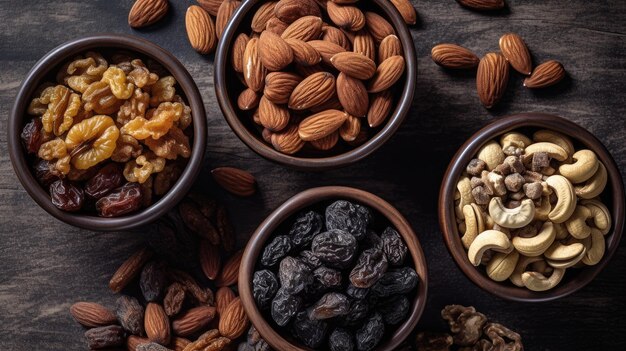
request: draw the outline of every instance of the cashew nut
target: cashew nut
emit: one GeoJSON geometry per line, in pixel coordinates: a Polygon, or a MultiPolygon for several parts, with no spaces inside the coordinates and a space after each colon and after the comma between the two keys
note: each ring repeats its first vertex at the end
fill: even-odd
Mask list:
{"type": "Polygon", "coordinates": [[[535,207],[535,212],[533,220],[541,221],[545,221],[548,220],[548,216],[551,210],[551,205],[548,196],[543,196],[541,199],[541,204],[539,207],[535,207]]]}
{"type": "Polygon", "coordinates": [[[564,224],[560,223],[555,223],[554,225],[556,233],[555,238],[555,240],[562,240],[568,237],[570,235],[569,234],[564,224]]]}
{"type": "Polygon", "coordinates": [[[552,222],[547,221],[543,224],[539,233],[533,237],[527,238],[517,236],[512,239],[512,243],[516,250],[526,256],[539,256],[551,246],[555,239],[556,234],[556,230],[552,222]]]}
{"type": "Polygon", "coordinates": [[[575,152],[574,146],[570,138],[565,135],[555,131],[543,129],[538,131],[533,134],[533,142],[549,142],[557,145],[563,148],[567,152],[569,157],[575,152]]]}
{"type": "Polygon", "coordinates": [[[474,203],[471,204],[471,205],[474,211],[476,218],[476,222],[478,227],[478,231],[479,233],[484,231],[485,229],[486,231],[485,224],[484,214],[483,212],[481,208],[481,207],[474,203]]]}
{"type": "Polygon", "coordinates": [[[471,244],[468,250],[468,260],[475,266],[479,266],[485,251],[490,250],[490,249],[495,251],[509,253],[514,249],[505,233],[494,230],[486,230],[478,235],[471,244]]]}
{"type": "Polygon", "coordinates": [[[575,210],[571,217],[565,222],[566,227],[568,231],[574,238],[579,239],[583,239],[590,235],[591,229],[586,222],[591,216],[591,211],[586,207],[581,205],[577,205],[575,210]]]}
{"type": "Polygon", "coordinates": [[[584,200],[580,203],[590,210],[591,216],[593,218],[593,222],[596,228],[598,228],[604,236],[610,231],[611,225],[611,216],[609,211],[607,207],[601,202],[592,198],[591,200],[584,200]]]}
{"type": "Polygon", "coordinates": [[[536,262],[533,262],[530,266],[529,272],[530,271],[537,272],[543,274],[543,275],[547,275],[551,274],[554,270],[554,268],[547,263],[545,259],[543,259],[536,262]]]}
{"type": "Polygon", "coordinates": [[[564,275],[565,269],[559,268],[555,268],[553,272],[549,278],[538,272],[526,272],[522,274],[522,279],[523,283],[529,290],[536,291],[545,291],[554,288],[562,279],[564,275]]]}
{"type": "Polygon", "coordinates": [[[525,149],[525,155],[531,155],[538,152],[543,152],[547,153],[550,157],[559,161],[565,161],[568,157],[567,151],[561,147],[553,143],[547,142],[538,142],[530,145],[525,149]]]}
{"type": "Polygon", "coordinates": [[[595,265],[600,262],[605,252],[605,239],[603,234],[597,228],[591,228],[591,246],[586,252],[581,261],[587,265],[595,265]]]}
{"type": "Polygon", "coordinates": [[[543,260],[543,257],[529,257],[521,255],[514,270],[509,279],[513,284],[519,287],[524,287],[524,285],[521,276],[525,271],[529,264],[543,260]]]}
{"type": "Polygon", "coordinates": [[[557,197],[557,202],[549,213],[548,218],[555,223],[562,223],[569,219],[576,207],[576,197],[573,186],[569,180],[563,176],[559,175],[552,175],[546,179],[546,183],[555,190],[557,197]]]}
{"type": "Polygon", "coordinates": [[[474,211],[473,206],[469,205],[465,205],[463,208],[463,212],[465,220],[465,229],[461,240],[465,248],[469,248],[470,245],[478,235],[480,233],[477,222],[477,217],[474,211]]]}
{"type": "Polygon", "coordinates": [[[501,136],[500,140],[500,144],[502,149],[506,149],[511,146],[523,149],[530,145],[533,142],[529,138],[522,134],[517,132],[510,132],[501,136]]]}
{"type": "Polygon", "coordinates": [[[576,242],[570,244],[566,244],[559,242],[554,242],[544,253],[545,258],[550,260],[557,261],[564,261],[572,259],[579,255],[584,249],[585,251],[585,247],[582,243],[576,242]]]}
{"type": "Polygon", "coordinates": [[[520,228],[525,226],[531,222],[534,217],[535,209],[533,201],[529,199],[526,199],[521,202],[521,205],[515,208],[511,209],[506,208],[503,203],[501,198],[495,197],[490,200],[488,209],[490,217],[499,225],[508,228],[520,228]]]}
{"type": "Polygon", "coordinates": [[[575,194],[584,199],[590,199],[599,195],[600,195],[606,186],[608,179],[607,171],[604,165],[600,162],[598,162],[598,168],[595,174],[590,178],[583,184],[575,186],[575,194]]]}
{"type": "Polygon", "coordinates": [[[485,162],[489,171],[493,170],[493,169],[504,161],[505,156],[500,145],[493,140],[485,145],[479,150],[477,154],[477,158],[485,162]]]}
{"type": "Polygon", "coordinates": [[[486,268],[486,272],[491,279],[495,281],[503,281],[509,278],[513,272],[516,266],[520,256],[518,251],[513,250],[512,252],[508,253],[498,253],[492,257],[486,268]]]}
{"type": "Polygon", "coordinates": [[[575,162],[571,164],[564,164],[559,167],[559,172],[573,183],[577,184],[585,181],[592,177],[597,171],[599,164],[596,154],[592,151],[587,149],[582,149],[573,154],[572,158],[575,162]]]}
{"type": "Polygon", "coordinates": [[[457,188],[459,192],[460,196],[459,203],[455,209],[456,214],[458,219],[464,219],[463,211],[463,207],[471,203],[472,196],[471,192],[472,190],[470,180],[468,177],[461,177],[457,184],[457,188]]]}
{"type": "Polygon", "coordinates": [[[547,259],[546,262],[551,266],[554,268],[569,268],[574,266],[580,262],[585,256],[587,251],[586,247],[579,255],[571,259],[562,261],[560,260],[553,260],[547,259]]]}

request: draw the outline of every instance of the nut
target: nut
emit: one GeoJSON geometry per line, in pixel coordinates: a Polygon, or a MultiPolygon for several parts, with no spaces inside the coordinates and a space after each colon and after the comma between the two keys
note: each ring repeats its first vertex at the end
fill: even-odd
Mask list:
{"type": "Polygon", "coordinates": [[[453,69],[471,69],[477,67],[480,60],[472,51],[463,47],[453,44],[438,44],[431,49],[431,59],[437,64],[443,67],[453,69]]]}
{"type": "Polygon", "coordinates": [[[598,200],[592,200],[585,200],[581,201],[582,205],[589,209],[593,223],[597,229],[601,231],[603,235],[607,235],[610,230],[611,226],[611,216],[609,211],[607,207],[602,203],[598,200]]]}
{"type": "Polygon", "coordinates": [[[547,221],[542,225],[541,229],[537,235],[530,237],[517,236],[512,239],[512,243],[516,250],[526,256],[538,256],[542,254],[551,246],[555,239],[556,234],[556,230],[552,222],[547,221]]]}
{"type": "Polygon", "coordinates": [[[583,239],[589,236],[591,232],[591,228],[586,222],[592,215],[591,211],[586,207],[582,205],[577,205],[573,213],[569,219],[565,223],[567,230],[574,238],[579,239],[583,239]]]}
{"type": "Polygon", "coordinates": [[[509,33],[502,36],[499,41],[500,51],[515,70],[524,75],[530,75],[532,72],[532,64],[529,51],[521,37],[514,33],[509,33]]]}
{"type": "Polygon", "coordinates": [[[576,196],[572,184],[564,177],[560,175],[552,175],[546,179],[546,183],[552,188],[553,188],[557,196],[557,203],[552,208],[548,216],[551,221],[555,223],[562,223],[569,219],[574,212],[576,205],[576,196]]]}
{"type": "Polygon", "coordinates": [[[533,220],[535,211],[534,203],[529,198],[522,201],[519,207],[511,209],[506,208],[502,202],[502,198],[495,197],[490,200],[488,211],[490,216],[497,224],[507,228],[520,228],[525,226],[533,220]]]}
{"type": "Polygon", "coordinates": [[[590,236],[591,238],[591,244],[589,248],[587,248],[586,252],[583,258],[582,257],[582,262],[587,265],[594,265],[598,264],[604,255],[606,248],[605,239],[603,233],[599,230],[592,227],[590,236]]]}
{"type": "Polygon", "coordinates": [[[498,53],[488,53],[479,62],[476,78],[476,84],[479,98],[482,104],[488,109],[493,107],[501,98],[504,94],[509,78],[509,66],[503,55],[498,53]]]}
{"type": "Polygon", "coordinates": [[[477,158],[485,162],[487,166],[487,170],[491,171],[505,160],[505,156],[500,145],[494,141],[493,141],[486,144],[480,148],[477,154],[477,158]]]}
{"type": "Polygon", "coordinates": [[[478,235],[471,244],[468,250],[468,257],[471,263],[475,266],[480,265],[484,253],[488,250],[493,250],[499,252],[509,253],[513,250],[513,246],[507,236],[502,232],[494,230],[486,230],[478,235]]]}
{"type": "Polygon", "coordinates": [[[486,271],[489,277],[495,281],[503,281],[509,278],[513,272],[516,266],[519,259],[520,255],[518,251],[513,250],[509,253],[496,253],[491,259],[487,265],[486,271]]]}
{"type": "Polygon", "coordinates": [[[528,88],[544,88],[549,86],[554,85],[561,81],[565,76],[565,70],[560,62],[555,60],[551,60],[541,64],[534,69],[532,73],[529,77],[525,79],[523,85],[528,88]]]}
{"type": "Polygon", "coordinates": [[[242,304],[241,300],[238,296],[227,306],[220,317],[219,326],[219,331],[221,335],[229,338],[232,340],[237,338],[242,335],[249,325],[249,321],[242,304]]]}
{"type": "Polygon", "coordinates": [[[522,275],[522,279],[524,286],[533,291],[545,291],[555,287],[561,280],[564,275],[565,269],[559,268],[555,268],[553,272],[549,278],[538,272],[524,272],[522,275]]]}
{"type": "Polygon", "coordinates": [[[128,19],[128,23],[131,27],[136,28],[144,27],[153,24],[162,18],[167,12],[169,8],[169,4],[167,0],[137,0],[133,5],[129,13],[128,19]]]}
{"type": "Polygon", "coordinates": [[[575,184],[581,183],[586,181],[594,175],[598,169],[600,163],[597,158],[595,153],[591,150],[583,149],[575,152],[572,156],[574,163],[570,164],[564,164],[559,167],[559,173],[570,181],[575,184]]]}
{"type": "Polygon", "coordinates": [[[598,168],[595,174],[583,184],[576,185],[574,188],[576,195],[583,199],[590,199],[599,196],[605,188],[608,181],[608,175],[605,166],[600,162],[598,162],[598,168]]]}

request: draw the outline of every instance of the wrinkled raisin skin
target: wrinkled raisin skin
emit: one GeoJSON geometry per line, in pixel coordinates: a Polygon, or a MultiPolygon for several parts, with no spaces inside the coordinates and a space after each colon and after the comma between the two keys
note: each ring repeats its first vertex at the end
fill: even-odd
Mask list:
{"type": "Polygon", "coordinates": [[[84,189],[87,195],[94,199],[99,199],[112,191],[122,185],[124,178],[120,167],[114,163],[110,163],[98,171],[95,176],[94,176],[86,182],[84,189]]]}
{"type": "Polygon", "coordinates": [[[331,351],[350,351],[354,350],[354,344],[352,335],[346,329],[340,328],[336,328],[330,335],[328,344],[331,351]]]}
{"type": "Polygon", "coordinates": [[[295,294],[305,290],[313,281],[312,271],[303,263],[298,259],[288,256],[280,262],[278,275],[282,288],[288,293],[295,294]]]}
{"type": "Polygon", "coordinates": [[[385,254],[380,250],[376,248],[372,248],[363,251],[360,256],[356,264],[350,273],[350,280],[353,285],[359,288],[369,288],[375,284],[383,275],[387,271],[388,263],[385,254]]]}
{"type": "Polygon", "coordinates": [[[401,236],[395,229],[390,227],[386,228],[381,237],[382,241],[383,251],[388,260],[391,265],[401,265],[404,261],[407,255],[408,249],[401,236]]]}
{"type": "Polygon", "coordinates": [[[156,301],[160,299],[165,289],[167,281],[163,266],[156,262],[152,261],[147,263],[143,268],[140,278],[140,287],[143,295],[146,301],[151,302],[156,301]]]}
{"type": "Polygon", "coordinates": [[[370,212],[366,207],[343,200],[339,200],[326,207],[326,226],[327,230],[336,229],[340,229],[345,231],[352,235],[357,239],[360,239],[366,235],[367,228],[371,216],[370,212]]]}
{"type": "Polygon", "coordinates": [[[136,211],[141,207],[142,194],[139,183],[131,183],[126,184],[110,193],[110,194],[103,197],[96,202],[96,208],[100,216],[105,217],[115,217],[136,211]]]}
{"type": "Polygon", "coordinates": [[[298,311],[301,307],[302,303],[302,299],[300,297],[292,295],[288,293],[281,287],[276,294],[276,295],[272,301],[271,310],[271,315],[273,319],[279,326],[283,326],[287,325],[292,318],[298,311]]]}
{"type": "Polygon", "coordinates": [[[313,237],[320,233],[323,225],[321,216],[317,213],[313,211],[309,211],[304,213],[299,214],[291,228],[289,233],[295,246],[302,247],[310,244],[313,239],[313,237]]]}
{"type": "Polygon", "coordinates": [[[116,300],[116,315],[122,327],[130,333],[136,335],[143,335],[144,331],[144,309],[137,299],[133,297],[122,295],[116,300]]]}
{"type": "Polygon", "coordinates": [[[50,189],[51,201],[56,207],[64,211],[71,212],[75,212],[80,210],[84,202],[84,194],[83,190],[65,180],[58,180],[51,184],[50,189]]]}
{"type": "Polygon", "coordinates": [[[373,350],[380,342],[383,336],[385,329],[382,316],[378,313],[375,313],[370,316],[360,328],[356,330],[356,340],[357,350],[362,351],[366,351],[373,350]]]}
{"type": "Polygon", "coordinates": [[[321,260],[334,267],[343,268],[350,263],[357,249],[357,242],[354,236],[340,229],[332,229],[330,230],[319,234],[313,239],[312,246],[312,250],[321,260]]]}
{"type": "Polygon", "coordinates": [[[26,150],[29,154],[36,154],[41,146],[43,140],[42,133],[42,124],[39,118],[35,118],[25,125],[21,134],[21,138],[24,146],[26,150]]]}
{"type": "Polygon", "coordinates": [[[341,293],[331,292],[322,296],[308,311],[308,315],[310,319],[315,320],[327,319],[345,315],[349,312],[350,303],[347,297],[341,293]]]}
{"type": "Polygon", "coordinates": [[[419,277],[415,271],[415,270],[409,267],[403,267],[403,268],[391,270],[384,274],[372,288],[372,293],[379,297],[386,297],[394,295],[406,294],[412,290],[418,285],[419,277]]]}
{"type": "Polygon", "coordinates": [[[405,320],[408,315],[410,308],[410,302],[406,296],[399,296],[394,298],[385,300],[380,303],[377,307],[377,309],[381,314],[385,323],[389,325],[396,325],[405,320]]]}
{"type": "Polygon", "coordinates": [[[324,340],[325,340],[328,328],[328,324],[324,321],[320,320],[311,320],[305,310],[299,313],[298,313],[292,325],[292,329],[293,335],[305,345],[312,348],[316,348],[320,347],[324,340]]]}
{"type": "Polygon", "coordinates": [[[288,236],[280,235],[275,237],[266,245],[261,256],[261,263],[265,266],[269,267],[273,266],[283,258],[291,251],[292,247],[292,240],[288,236]]]}
{"type": "Polygon", "coordinates": [[[253,295],[258,307],[262,309],[266,309],[270,307],[271,302],[279,288],[279,284],[275,274],[268,270],[262,270],[254,273],[253,278],[253,295]]]}

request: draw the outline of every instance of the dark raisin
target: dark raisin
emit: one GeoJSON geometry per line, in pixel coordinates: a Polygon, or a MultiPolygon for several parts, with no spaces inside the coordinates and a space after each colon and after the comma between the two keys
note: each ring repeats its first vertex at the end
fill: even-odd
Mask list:
{"type": "Polygon", "coordinates": [[[212,245],[218,245],[220,242],[220,238],[218,230],[212,223],[209,218],[204,215],[201,211],[201,208],[195,203],[191,201],[184,201],[178,205],[180,217],[187,228],[196,234],[209,240],[212,245]]]}
{"type": "Polygon", "coordinates": [[[304,250],[299,253],[299,259],[306,264],[312,269],[314,269],[321,266],[322,264],[321,260],[319,258],[316,254],[309,250],[304,250]]]}
{"type": "Polygon", "coordinates": [[[359,324],[367,315],[369,311],[369,305],[367,301],[363,300],[352,300],[347,314],[341,318],[341,324],[348,326],[354,326],[359,324]]]}
{"type": "Polygon", "coordinates": [[[406,294],[415,288],[419,282],[419,278],[416,272],[412,268],[404,267],[399,269],[391,270],[384,274],[372,288],[372,293],[377,297],[385,297],[393,295],[406,294]]]}
{"type": "Polygon", "coordinates": [[[407,255],[408,249],[399,233],[394,229],[388,226],[384,231],[381,236],[383,247],[384,254],[391,265],[401,265],[404,261],[407,255]]]}
{"type": "Polygon", "coordinates": [[[340,229],[345,231],[354,236],[357,240],[360,239],[366,235],[366,231],[371,215],[369,211],[366,207],[354,204],[348,201],[342,200],[338,200],[326,208],[326,226],[327,230],[336,229],[340,229]]]}
{"type": "Polygon", "coordinates": [[[130,182],[123,186],[114,190],[109,194],[99,199],[96,203],[96,208],[100,216],[105,217],[117,217],[137,210],[141,207],[142,201],[142,194],[140,185],[138,183],[130,182]]]}
{"type": "Polygon", "coordinates": [[[408,315],[410,308],[410,302],[406,296],[397,296],[399,297],[383,300],[377,307],[377,309],[381,314],[385,323],[389,325],[396,325],[405,320],[408,315]]]}
{"type": "Polygon", "coordinates": [[[324,295],[312,306],[308,310],[309,318],[314,320],[327,319],[339,316],[346,315],[349,311],[350,304],[348,298],[342,294],[334,292],[331,292],[324,295]]]}
{"type": "Polygon", "coordinates": [[[147,343],[140,344],[134,349],[137,351],[172,351],[172,350],[166,347],[154,342],[151,342],[147,343]]]}
{"type": "Polygon", "coordinates": [[[144,335],[144,309],[137,299],[133,297],[122,295],[116,300],[116,315],[122,327],[130,333],[136,335],[144,335]]]}
{"type": "Polygon", "coordinates": [[[33,166],[36,180],[46,189],[49,189],[50,185],[56,181],[60,179],[61,174],[54,168],[54,163],[46,160],[38,159],[33,166]]]}
{"type": "Polygon", "coordinates": [[[371,290],[368,288],[359,288],[355,286],[351,283],[349,283],[346,289],[346,294],[351,297],[355,299],[365,299],[371,290]]]}
{"type": "Polygon", "coordinates": [[[182,223],[177,214],[170,212],[171,218],[162,219],[149,227],[148,234],[149,232],[148,241],[150,245],[159,256],[167,260],[168,263],[175,267],[189,269],[198,265],[198,240],[197,236],[189,232],[182,223]]]}
{"type": "Polygon", "coordinates": [[[81,209],[84,202],[84,193],[82,189],[65,180],[58,180],[51,184],[50,189],[51,201],[56,207],[64,211],[73,212],[79,211],[81,209]]]}
{"type": "Polygon", "coordinates": [[[374,285],[383,275],[387,270],[388,265],[387,260],[382,251],[376,248],[372,248],[363,251],[360,256],[356,264],[350,273],[350,281],[355,287],[362,288],[368,288],[374,285]]]}
{"type": "Polygon", "coordinates": [[[272,301],[271,312],[272,318],[279,326],[283,326],[287,325],[292,318],[300,309],[302,305],[302,301],[300,297],[289,294],[285,290],[281,288],[276,294],[276,295],[272,301]]]}
{"type": "Polygon", "coordinates": [[[159,300],[166,287],[166,277],[163,265],[155,261],[151,261],[144,265],[140,278],[140,287],[143,295],[146,301],[151,302],[159,300]]]}
{"type": "Polygon", "coordinates": [[[381,237],[372,230],[368,229],[366,236],[362,239],[361,244],[364,248],[378,248],[382,250],[383,248],[383,243],[381,237]]]}
{"type": "Polygon", "coordinates": [[[94,199],[99,199],[118,187],[123,184],[124,177],[120,168],[116,163],[110,163],[98,171],[95,176],[94,176],[86,182],[84,189],[86,194],[87,195],[94,199]]]}
{"type": "Polygon", "coordinates": [[[116,325],[107,326],[94,328],[87,330],[84,334],[90,349],[101,349],[113,347],[123,345],[125,338],[125,334],[123,328],[116,325]]]}
{"type": "Polygon", "coordinates": [[[314,239],[312,243],[312,251],[324,262],[334,267],[343,268],[347,266],[352,260],[357,248],[357,242],[354,236],[342,230],[337,229],[334,229],[318,234],[314,239]]]}
{"type": "Polygon", "coordinates": [[[313,282],[313,277],[310,269],[298,259],[288,256],[280,262],[278,276],[282,287],[287,293],[294,294],[301,292],[309,285],[313,282]]]}
{"type": "Polygon", "coordinates": [[[33,118],[30,122],[25,125],[22,131],[21,136],[22,141],[27,153],[32,154],[37,154],[43,141],[42,124],[41,120],[38,118],[33,118]]]}
{"type": "Polygon", "coordinates": [[[262,270],[254,273],[252,285],[253,285],[253,295],[258,307],[261,309],[265,309],[269,308],[274,297],[279,288],[279,284],[275,274],[268,270],[262,270]]]}
{"type": "Polygon", "coordinates": [[[319,320],[310,320],[306,311],[298,313],[292,325],[292,332],[295,337],[306,346],[313,348],[317,348],[322,345],[327,335],[328,325],[325,321],[319,320]]]}
{"type": "Polygon", "coordinates": [[[342,282],[342,272],[328,267],[321,266],[313,271],[313,275],[316,281],[321,285],[326,288],[335,288],[341,286],[342,282]]]}
{"type": "Polygon", "coordinates": [[[278,235],[271,240],[265,247],[262,254],[261,259],[261,263],[265,266],[269,267],[273,266],[277,263],[283,258],[291,251],[292,247],[292,242],[289,236],[283,235],[278,235]]]}
{"type": "Polygon", "coordinates": [[[221,205],[216,210],[215,222],[216,226],[220,239],[221,245],[225,252],[230,253],[234,251],[236,244],[236,235],[233,227],[225,207],[221,205]]]}
{"type": "Polygon", "coordinates": [[[350,351],[354,350],[354,343],[352,335],[345,329],[341,328],[337,328],[330,334],[328,343],[330,351],[350,351]]]}
{"type": "Polygon", "coordinates": [[[170,317],[174,316],[180,312],[182,308],[186,295],[184,287],[178,282],[175,282],[166,289],[164,300],[163,303],[166,314],[170,317]]]}
{"type": "Polygon", "coordinates": [[[293,224],[289,233],[292,239],[293,244],[299,247],[302,247],[308,245],[312,242],[314,236],[321,232],[323,224],[321,215],[313,211],[309,211],[304,213],[300,213],[293,224]]]}
{"type": "Polygon", "coordinates": [[[382,317],[379,313],[375,313],[368,317],[361,327],[357,329],[355,334],[357,350],[362,351],[368,351],[374,349],[378,345],[382,338],[385,331],[385,328],[382,317]]]}

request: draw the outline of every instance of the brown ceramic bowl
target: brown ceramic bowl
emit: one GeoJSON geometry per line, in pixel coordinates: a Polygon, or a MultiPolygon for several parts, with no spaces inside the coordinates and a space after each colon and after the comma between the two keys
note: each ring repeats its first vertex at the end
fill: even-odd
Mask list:
{"type": "Polygon", "coordinates": [[[39,60],[26,76],[19,90],[8,121],[8,147],[13,167],[19,180],[32,198],[45,210],[58,219],[71,225],[91,230],[102,231],[124,230],[140,226],[158,219],[179,202],[192,186],[201,169],[206,143],[206,124],[204,106],[201,96],[193,79],[181,63],[170,53],[155,44],[135,36],[116,34],[106,34],[77,39],[63,44],[52,50],[39,60]],[[178,180],[166,195],[146,209],[124,216],[113,218],[105,218],[78,213],[65,212],[55,207],[51,202],[49,193],[38,183],[33,174],[21,142],[20,134],[28,118],[26,110],[38,86],[45,81],[52,81],[60,66],[77,55],[90,50],[101,52],[120,49],[152,59],[159,63],[175,77],[182,92],[193,112],[193,139],[192,152],[186,167],[178,180]]]}
{"type": "Polygon", "coordinates": [[[381,198],[368,192],[348,187],[334,186],[328,186],[309,189],[298,194],[289,199],[268,216],[259,226],[250,239],[244,251],[240,267],[238,288],[245,310],[251,321],[264,339],[276,350],[291,351],[297,351],[310,350],[272,327],[265,319],[262,313],[257,307],[253,297],[251,284],[254,271],[266,241],[272,237],[279,226],[294,215],[307,208],[329,204],[332,200],[343,199],[357,202],[369,207],[387,219],[390,225],[394,226],[407,244],[415,269],[420,279],[407,320],[397,328],[393,334],[382,341],[376,350],[381,351],[387,351],[395,349],[406,338],[416,325],[424,309],[427,295],[428,280],[425,256],[415,233],[410,225],[397,209],[381,198]]]}
{"type": "Polygon", "coordinates": [[[566,119],[551,115],[536,113],[524,113],[499,119],[478,131],[463,144],[450,163],[441,186],[439,200],[439,219],[445,242],[453,258],[464,273],[477,285],[487,291],[502,298],[515,301],[536,302],[553,300],[573,293],[582,288],[594,279],[607,264],[617,249],[624,228],[625,206],[624,190],[621,176],[615,162],[605,147],[597,138],[584,128],[566,119]],[[532,132],[537,129],[551,129],[571,137],[576,148],[585,147],[593,150],[607,168],[609,180],[601,198],[610,211],[613,219],[613,229],[605,236],[607,248],[604,257],[597,265],[578,269],[569,269],[560,284],[550,290],[543,292],[536,292],[518,287],[507,281],[501,282],[493,281],[487,276],[483,267],[475,267],[469,262],[466,251],[461,242],[455,219],[454,198],[457,181],[469,162],[474,157],[481,146],[507,132],[515,130],[532,132]]]}
{"type": "Polygon", "coordinates": [[[237,136],[250,148],[255,152],[265,158],[283,165],[302,170],[321,170],[342,167],[359,161],[372,153],[386,142],[399,128],[410,109],[413,99],[417,77],[417,62],[413,39],[401,16],[388,0],[373,0],[367,5],[369,9],[376,12],[386,18],[392,25],[404,48],[406,67],[404,75],[396,91],[397,95],[394,101],[394,109],[385,124],[371,130],[370,138],[360,146],[353,148],[336,147],[328,152],[322,152],[314,150],[302,150],[295,155],[287,155],[276,150],[269,144],[264,141],[258,128],[252,121],[251,113],[239,110],[237,106],[237,97],[244,87],[240,82],[231,64],[231,46],[237,36],[242,32],[249,33],[251,20],[257,9],[263,2],[259,0],[248,0],[243,3],[231,19],[218,45],[215,61],[215,88],[218,102],[226,120],[237,136]]]}

